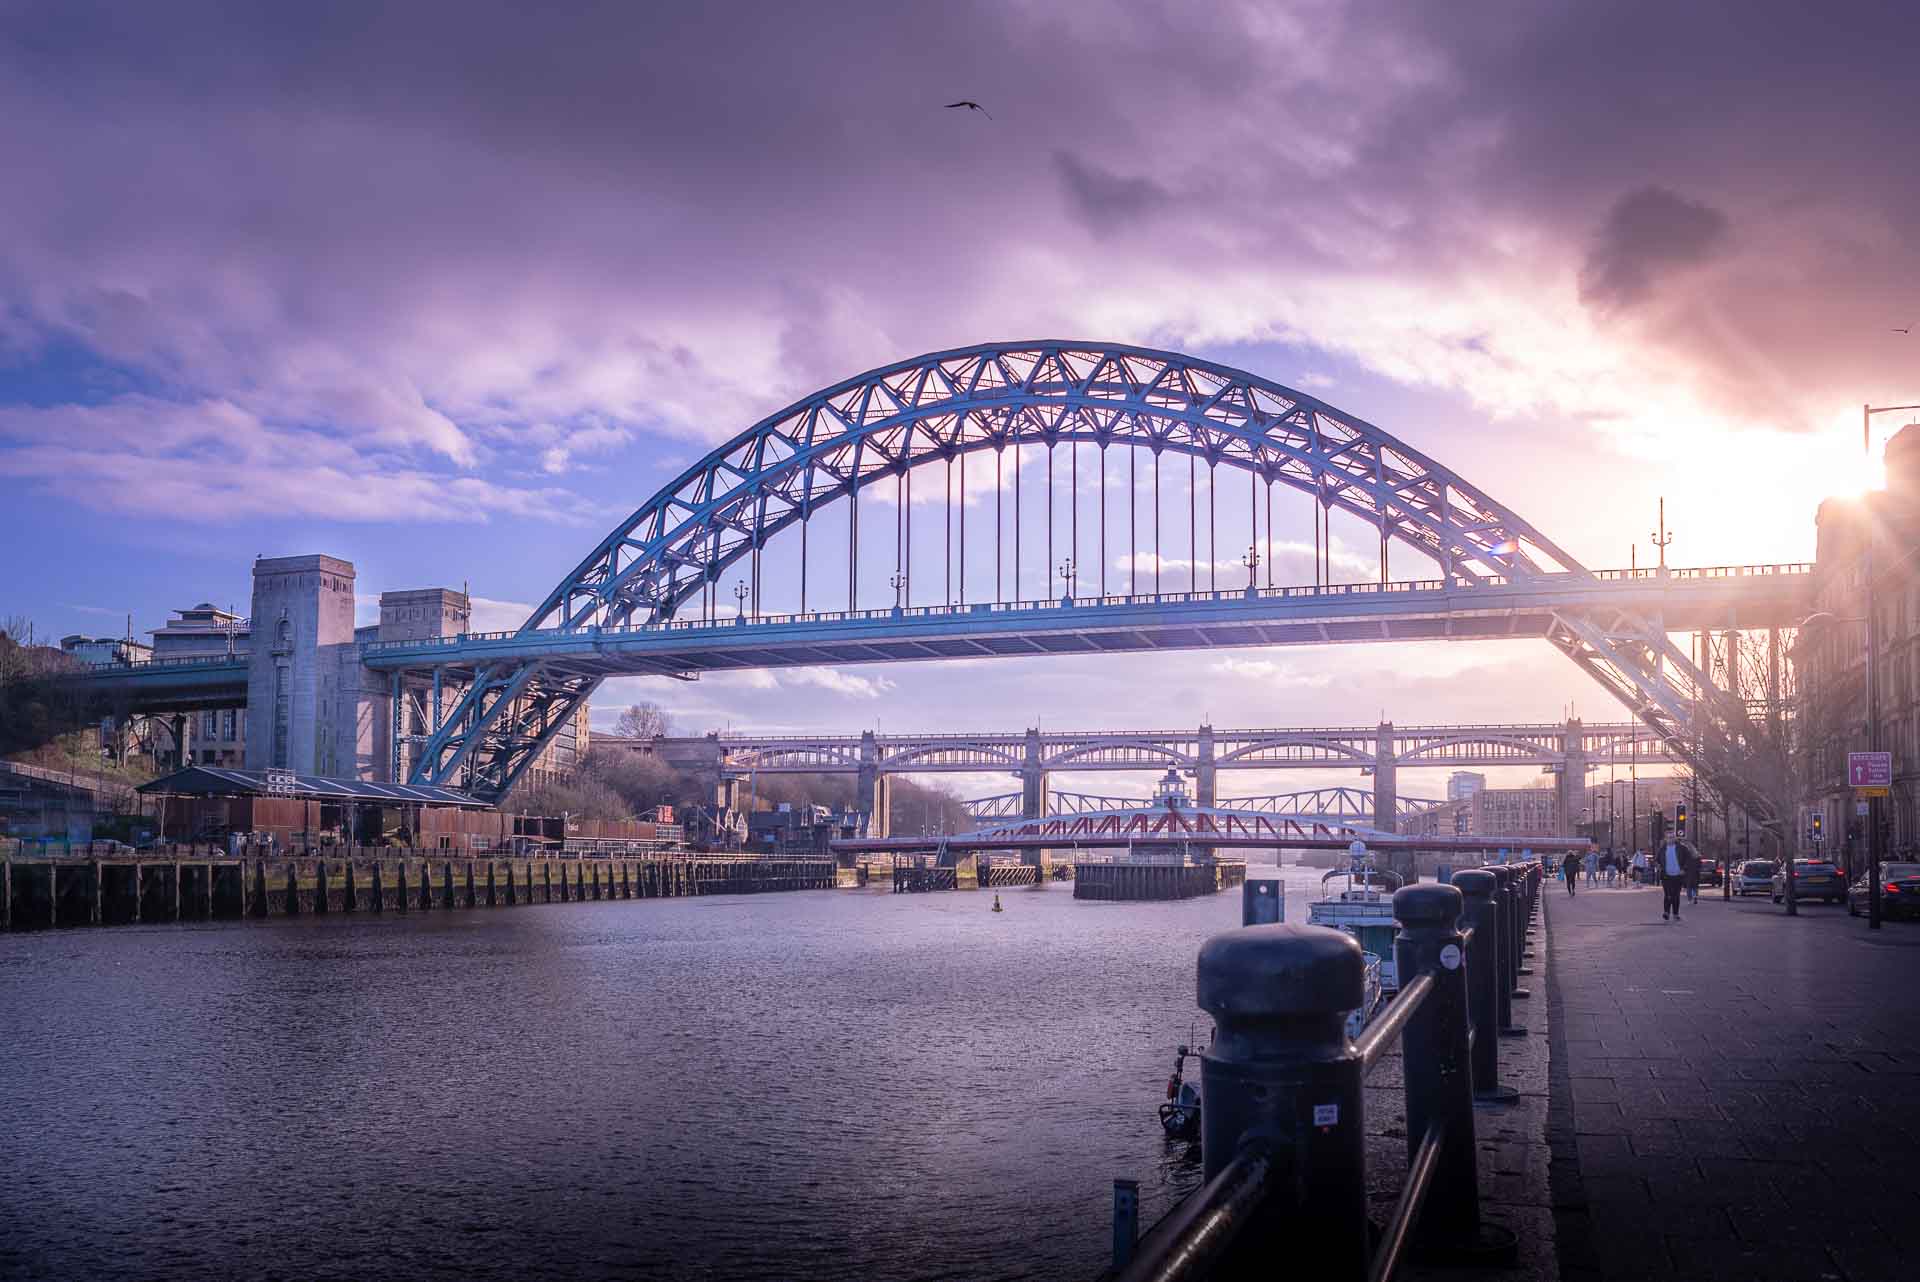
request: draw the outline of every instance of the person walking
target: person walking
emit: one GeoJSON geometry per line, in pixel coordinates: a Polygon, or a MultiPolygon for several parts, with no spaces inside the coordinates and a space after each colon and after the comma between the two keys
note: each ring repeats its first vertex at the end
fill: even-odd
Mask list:
{"type": "Polygon", "coordinates": [[[1614,888],[1616,876],[1618,871],[1618,857],[1616,853],[1610,850],[1604,861],[1607,888],[1614,888]]]}
{"type": "Polygon", "coordinates": [[[1676,920],[1680,918],[1680,892],[1689,875],[1697,875],[1698,854],[1688,842],[1669,838],[1656,856],[1663,896],[1663,920],[1671,919],[1676,920]]]}
{"type": "Polygon", "coordinates": [[[1589,850],[1584,857],[1585,882],[1589,886],[1597,886],[1599,859],[1598,852],[1594,850],[1589,850]]]}
{"type": "Polygon", "coordinates": [[[1692,866],[1686,875],[1685,885],[1689,906],[1695,906],[1698,902],[1698,892],[1701,875],[1700,863],[1697,856],[1692,866]]]}
{"type": "Polygon", "coordinates": [[[1648,857],[1644,850],[1636,849],[1632,859],[1632,874],[1635,882],[1643,885],[1648,884],[1648,857]]]}
{"type": "Polygon", "coordinates": [[[1581,856],[1578,851],[1568,852],[1563,862],[1561,869],[1566,885],[1567,892],[1570,897],[1575,894],[1581,870],[1581,856]]]}

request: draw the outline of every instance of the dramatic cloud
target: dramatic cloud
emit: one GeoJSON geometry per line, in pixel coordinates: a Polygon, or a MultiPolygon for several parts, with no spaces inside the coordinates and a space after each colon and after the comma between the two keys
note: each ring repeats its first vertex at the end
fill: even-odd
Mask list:
{"type": "Polygon", "coordinates": [[[1691,202],[1661,188],[1647,187],[1624,196],[1611,209],[1581,272],[1581,299],[1602,307],[1631,305],[1650,296],[1662,277],[1703,262],[1720,248],[1727,235],[1728,221],[1722,213],[1705,205],[1691,202]]]}
{"type": "Polygon", "coordinates": [[[225,405],[278,429],[322,432],[362,476],[394,463],[441,475],[562,475],[661,431],[712,441],[810,388],[919,349],[1021,333],[1077,333],[1187,345],[1283,339],[1341,354],[1398,379],[1454,389],[1494,412],[1574,414],[1605,422],[1683,413],[1799,430],[1902,373],[1888,325],[1909,323],[1916,269],[1904,85],[1854,71],[1920,35],[1910,6],[1867,6],[1842,21],[1795,3],[1452,7],[1329,0],[1274,6],[716,5],[547,11],[500,3],[342,4],[302,10],[26,2],[0,16],[0,163],[19,176],[0,201],[0,341],[22,365],[74,346],[177,403],[225,405]],[[1657,299],[1666,310],[1624,328],[1587,315],[1657,299]],[[995,118],[938,109],[960,89],[989,103],[995,118]]]}

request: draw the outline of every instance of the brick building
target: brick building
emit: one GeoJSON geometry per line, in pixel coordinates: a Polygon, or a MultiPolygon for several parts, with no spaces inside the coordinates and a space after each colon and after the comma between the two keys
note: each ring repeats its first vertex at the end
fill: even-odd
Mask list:
{"type": "Polygon", "coordinates": [[[1868,749],[1865,667],[1867,582],[1865,564],[1867,520],[1875,521],[1874,631],[1879,695],[1880,747],[1894,755],[1893,795],[1881,804],[1885,853],[1920,855],[1920,626],[1920,426],[1908,425],[1891,438],[1885,452],[1887,488],[1859,498],[1825,500],[1818,509],[1814,615],[1800,631],[1791,654],[1800,696],[1796,765],[1801,775],[1803,807],[1822,811],[1826,851],[1857,868],[1865,859],[1866,822],[1858,816],[1846,778],[1846,753],[1868,749]]]}

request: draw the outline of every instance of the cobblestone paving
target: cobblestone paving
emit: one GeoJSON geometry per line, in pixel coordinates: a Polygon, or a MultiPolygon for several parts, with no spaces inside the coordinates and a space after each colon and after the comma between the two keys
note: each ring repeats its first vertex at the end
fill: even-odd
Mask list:
{"type": "Polygon", "coordinates": [[[1555,1020],[1555,1107],[1569,1116],[1578,1169],[1554,1181],[1564,1277],[1898,1280],[1920,1277],[1910,1241],[1920,1220],[1914,1165],[1920,1139],[1920,923],[1890,921],[1876,934],[1837,906],[1804,906],[1796,919],[1762,899],[1723,901],[1713,889],[1674,922],[1663,921],[1656,889],[1587,889],[1570,901],[1558,885],[1548,884],[1547,975],[1555,1020]]]}

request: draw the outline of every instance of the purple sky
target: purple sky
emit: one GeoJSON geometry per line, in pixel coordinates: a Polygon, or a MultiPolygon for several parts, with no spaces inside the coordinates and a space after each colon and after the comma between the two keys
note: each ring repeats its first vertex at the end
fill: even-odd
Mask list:
{"type": "MultiPolygon", "coordinates": [[[[1173,347],[1238,364],[1365,416],[1461,471],[1593,566],[1624,564],[1665,494],[1679,563],[1806,558],[1819,497],[1859,485],[1858,404],[1920,399],[1920,250],[1910,75],[1889,54],[1920,46],[1920,10],[1905,5],[1679,4],[898,5],[120,4],[0,3],[0,533],[10,555],[3,604],[55,632],[153,628],[170,608],[204,598],[243,605],[251,556],[325,550],[357,562],[363,591],[470,580],[488,623],[510,627],[610,527],[698,454],[788,401],[857,371],[932,349],[1014,337],[1089,337],[1173,347]],[[964,96],[994,114],[941,110],[964,96]]],[[[1119,690],[1135,724],[1400,722],[1616,715],[1570,665],[1533,643],[785,673],[684,686],[617,683],[605,703],[653,694],[687,725],[944,727],[1111,723],[1119,690]]]]}

